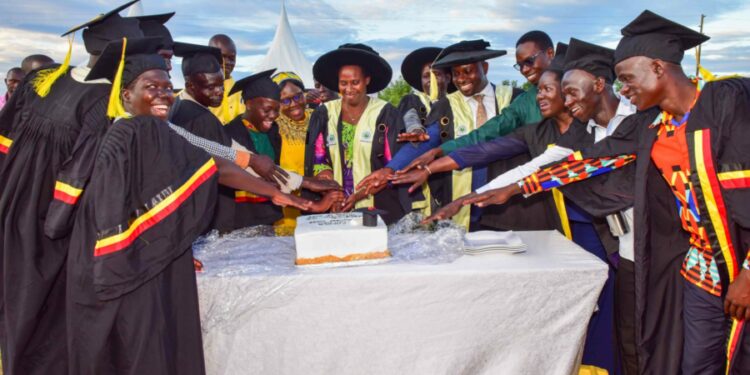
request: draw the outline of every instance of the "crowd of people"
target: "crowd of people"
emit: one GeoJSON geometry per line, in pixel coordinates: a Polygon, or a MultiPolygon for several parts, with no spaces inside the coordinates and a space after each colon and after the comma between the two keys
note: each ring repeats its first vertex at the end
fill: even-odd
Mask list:
{"type": "Polygon", "coordinates": [[[308,89],[296,72],[269,70],[234,80],[237,47],[229,35],[218,34],[203,45],[175,42],[166,24],[175,13],[133,17],[118,15],[134,0],[64,33],[81,33],[89,59],[87,66],[70,66],[71,51],[60,64],[43,55],[31,55],[5,76],[8,93],[0,98],[0,248],[1,260],[0,347],[4,374],[178,374],[205,373],[195,274],[203,265],[192,256],[191,243],[212,229],[224,233],[251,226],[271,225],[279,236],[292,234],[299,214],[377,209],[388,225],[413,212],[423,215],[423,224],[450,219],[467,230],[556,230],[607,264],[609,274],[588,329],[581,360],[592,372],[618,374],[750,374],[750,333],[743,327],[750,311],[750,80],[741,77],[705,82],[686,75],[681,65],[684,52],[707,41],[709,37],[647,10],[622,28],[622,38],[615,50],[574,38],[555,44],[543,30],[524,33],[516,42],[514,66],[530,85],[526,90],[488,82],[489,60],[506,55],[482,39],[420,48],[405,56],[400,74],[413,89],[397,106],[376,97],[393,79],[392,67],[371,46],[358,43],[345,44],[320,56],[312,67],[317,86],[308,89]],[[170,76],[183,75],[186,87],[175,91],[170,76]],[[181,72],[172,71],[172,58],[181,58],[181,72]]]}

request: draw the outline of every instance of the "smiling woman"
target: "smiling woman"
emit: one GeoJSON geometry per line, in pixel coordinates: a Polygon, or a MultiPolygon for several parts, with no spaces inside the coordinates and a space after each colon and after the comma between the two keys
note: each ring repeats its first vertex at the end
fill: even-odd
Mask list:
{"type": "Polygon", "coordinates": [[[405,190],[382,185],[375,189],[367,187],[355,188],[370,172],[383,168],[399,148],[396,137],[403,123],[398,120],[398,112],[391,104],[367,94],[377,93],[388,85],[392,76],[392,70],[386,61],[371,47],[361,44],[346,44],[321,56],[312,67],[315,79],[326,87],[340,92],[341,98],[326,102],[315,110],[310,121],[305,170],[306,175],[334,179],[343,186],[347,199],[343,205],[334,207],[335,211],[347,211],[356,208],[376,207],[387,212],[384,216],[386,223],[395,222],[412,208],[405,190]]]}

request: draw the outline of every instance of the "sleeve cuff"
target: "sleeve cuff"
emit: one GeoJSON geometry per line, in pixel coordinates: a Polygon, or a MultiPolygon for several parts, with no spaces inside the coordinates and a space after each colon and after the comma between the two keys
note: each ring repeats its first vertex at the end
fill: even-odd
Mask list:
{"type": "Polygon", "coordinates": [[[236,157],[234,162],[241,168],[244,169],[248,168],[250,159],[250,153],[242,151],[237,150],[236,153],[236,157]]]}

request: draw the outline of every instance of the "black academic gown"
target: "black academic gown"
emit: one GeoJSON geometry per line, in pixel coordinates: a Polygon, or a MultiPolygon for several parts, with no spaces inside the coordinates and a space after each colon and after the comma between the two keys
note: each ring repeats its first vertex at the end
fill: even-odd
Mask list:
{"type": "Polygon", "coordinates": [[[203,151],[193,146],[169,129],[165,122],[153,117],[145,116],[117,121],[105,136],[95,161],[95,168],[78,212],[71,239],[68,267],[68,326],[71,374],[205,374],[196,281],[191,248],[192,243],[210,224],[205,218],[212,216],[216,200],[218,175],[214,161],[203,151]]]}
{"type": "MultiPolygon", "coordinates": [[[[634,190],[636,313],[639,366],[644,374],[678,373],[682,354],[682,287],[684,280],[679,272],[689,246],[687,233],[681,228],[674,197],[668,185],[651,160],[651,150],[656,139],[658,126],[649,126],[659,113],[658,108],[633,115],[637,121],[623,122],[613,135],[580,153],[585,158],[633,153],[637,158],[634,167],[600,176],[599,188],[590,191],[601,196],[601,207],[611,212],[622,209],[628,199],[616,199],[634,190]],[[635,186],[622,186],[621,181],[634,178],[635,186]]],[[[748,181],[740,181],[733,185],[719,179],[719,173],[749,170],[750,166],[747,150],[750,150],[750,129],[746,126],[750,115],[750,79],[728,79],[706,84],[688,119],[686,131],[691,167],[703,166],[706,170],[705,178],[711,186],[701,183],[701,174],[694,169],[690,176],[702,216],[701,221],[711,238],[724,294],[729,286],[728,251],[720,251],[718,225],[725,227],[724,236],[734,252],[733,261],[740,268],[750,244],[750,190],[748,181]],[[709,217],[706,205],[711,203],[710,195],[723,202],[718,208],[726,223],[717,223],[709,217]]],[[[741,353],[735,360],[733,371],[747,371],[750,359],[746,353],[741,353]]],[[[739,335],[744,340],[749,340],[747,330],[739,335]]]]}
{"type": "MultiPolygon", "coordinates": [[[[496,205],[483,208],[480,222],[482,226],[497,230],[550,230],[557,229],[552,220],[547,219],[548,212],[543,196],[526,199],[519,196],[512,198],[503,205],[496,205]]],[[[453,112],[448,99],[444,98],[434,103],[426,120],[427,124],[437,123],[440,128],[441,143],[446,142],[455,138],[453,112]]],[[[453,201],[452,181],[452,172],[433,174],[428,181],[435,209],[453,201]]],[[[532,159],[528,152],[509,159],[499,160],[487,166],[487,182],[494,178],[517,166],[524,164],[532,159]]],[[[514,89],[512,98],[514,99],[523,91],[514,89]]],[[[495,113],[500,113],[497,107],[495,113]]]]}
{"type": "MultiPolygon", "coordinates": [[[[283,217],[282,208],[273,204],[269,199],[262,197],[256,197],[254,202],[243,200],[235,200],[236,221],[236,227],[241,228],[260,225],[272,225],[277,221],[283,217]]],[[[242,120],[242,115],[239,115],[225,126],[226,133],[234,140],[250,151],[257,154],[258,152],[249,133],[242,120]]],[[[274,162],[278,165],[280,160],[281,146],[281,138],[278,132],[278,127],[275,123],[267,134],[275,153],[275,157],[274,162]]]]}
{"type": "Polygon", "coordinates": [[[425,105],[419,97],[419,96],[413,93],[411,93],[402,97],[397,108],[399,115],[403,117],[409,110],[414,109],[416,112],[423,126],[427,125],[426,121],[430,111],[425,105]]]}
{"type": "MultiPolygon", "coordinates": [[[[402,127],[403,121],[398,121],[398,111],[391,105],[386,103],[377,118],[376,134],[373,138],[372,152],[370,157],[371,171],[375,171],[384,167],[385,140],[387,137],[391,155],[395,155],[402,146],[396,140],[397,134],[403,131],[402,127]]],[[[376,208],[386,211],[382,216],[386,224],[394,223],[410,212],[412,199],[409,195],[407,185],[400,186],[389,186],[374,196],[374,204],[376,208]]],[[[305,162],[305,176],[314,176],[314,161],[315,143],[319,135],[323,133],[323,140],[327,139],[329,114],[326,107],[321,105],[312,113],[308,129],[305,162]]],[[[339,117],[337,139],[341,139],[341,133],[343,126],[341,117],[339,117]]],[[[343,145],[339,141],[340,152],[342,156],[342,164],[344,157],[343,145]]]]}
{"type": "MultiPolygon", "coordinates": [[[[188,100],[184,100],[177,98],[171,110],[169,118],[172,123],[185,129],[195,135],[216,142],[225,146],[231,146],[231,138],[225,131],[224,127],[212,112],[207,108],[195,102],[188,100]]],[[[234,190],[224,186],[220,186],[215,213],[209,228],[218,230],[221,232],[227,232],[238,228],[235,222],[235,217],[234,190]]]]}
{"type": "Polygon", "coordinates": [[[0,229],[0,258],[2,262],[2,302],[0,312],[0,347],[4,374],[47,374],[66,373],[67,350],[65,344],[65,267],[72,216],[78,198],[89,176],[93,163],[93,156],[103,133],[110,123],[105,114],[110,85],[104,84],[84,84],[73,80],[70,70],[56,81],[45,98],[40,98],[29,84],[24,85],[11,101],[18,101],[3,110],[0,128],[11,129],[7,136],[13,140],[0,175],[0,211],[2,215],[0,229]]]}

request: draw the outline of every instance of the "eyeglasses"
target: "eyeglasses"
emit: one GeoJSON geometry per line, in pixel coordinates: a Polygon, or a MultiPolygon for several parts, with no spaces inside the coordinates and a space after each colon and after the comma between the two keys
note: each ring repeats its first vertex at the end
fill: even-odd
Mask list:
{"type": "Polygon", "coordinates": [[[281,99],[280,103],[285,106],[287,106],[291,105],[293,101],[297,103],[303,103],[304,101],[304,95],[303,93],[299,93],[290,98],[281,99]]]}
{"type": "Polygon", "coordinates": [[[536,58],[545,50],[540,50],[535,54],[522,61],[519,65],[519,63],[514,64],[513,66],[516,70],[520,71],[524,65],[525,66],[532,67],[535,62],[536,58]]]}

